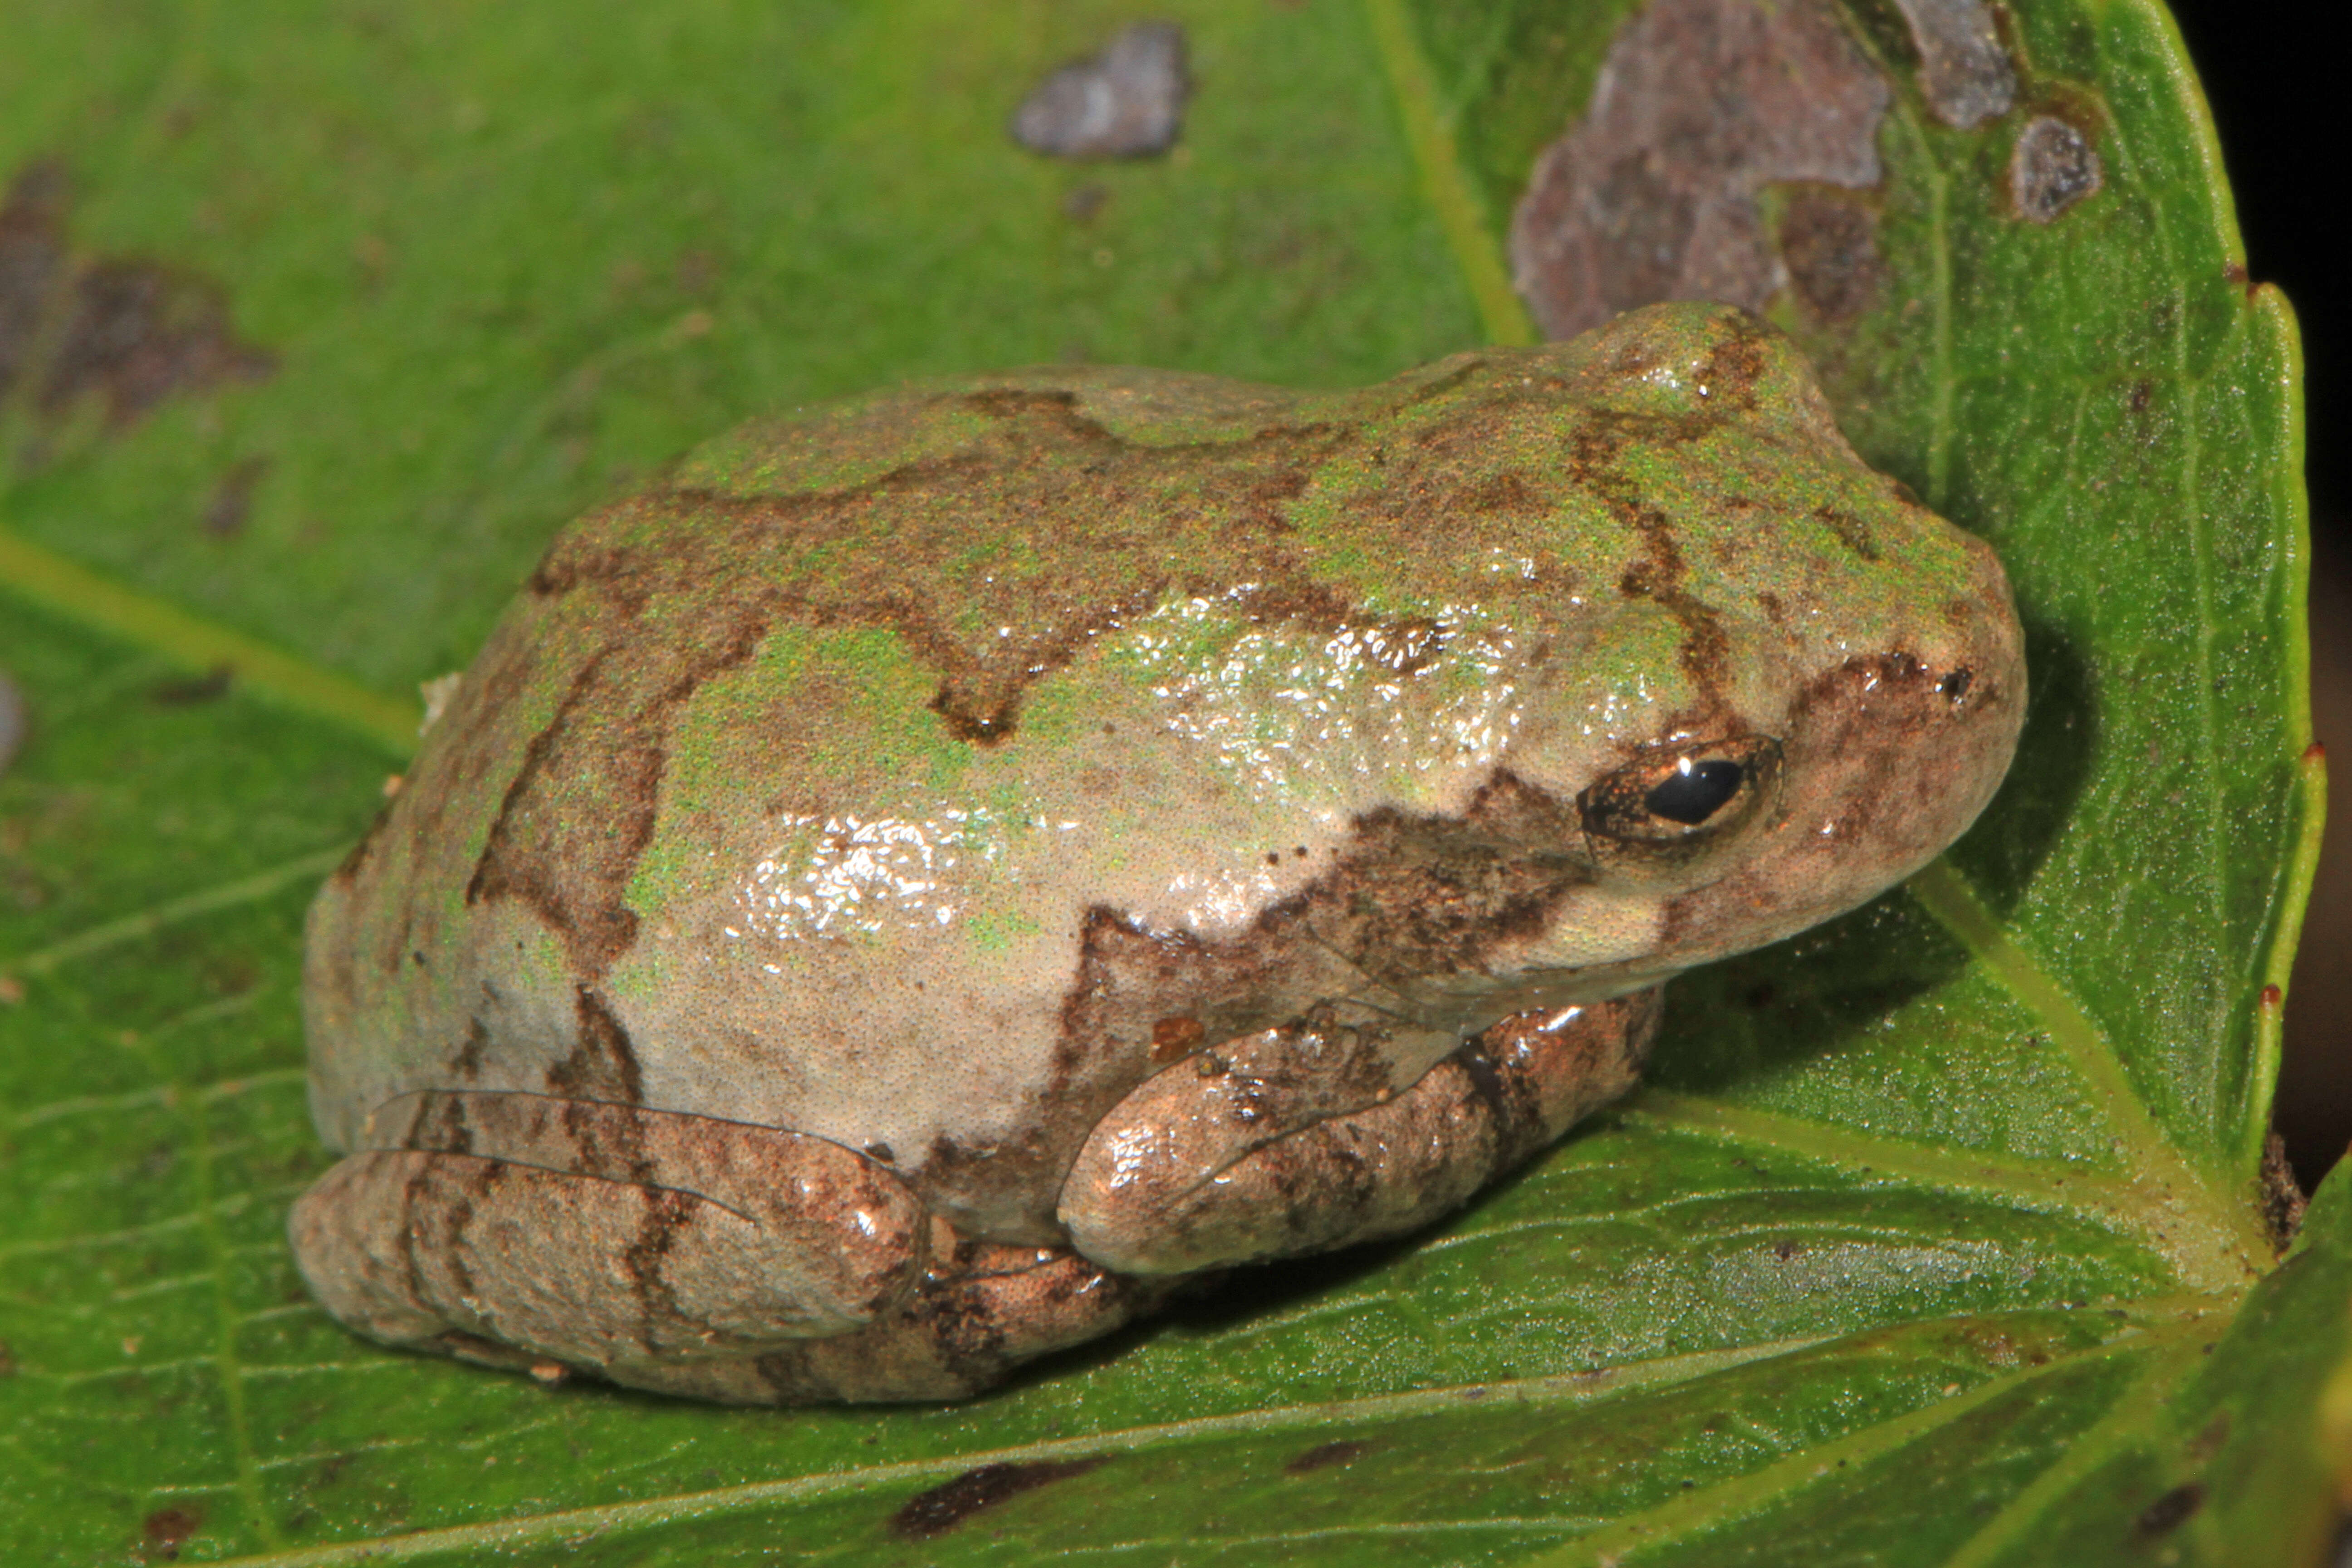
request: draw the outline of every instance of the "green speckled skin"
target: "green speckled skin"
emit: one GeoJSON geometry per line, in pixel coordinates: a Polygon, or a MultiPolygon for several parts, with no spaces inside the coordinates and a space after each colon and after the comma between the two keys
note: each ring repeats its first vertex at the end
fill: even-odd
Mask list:
{"type": "MultiPolygon", "coordinates": [[[[1089,1251],[1070,1172],[1108,1116],[1155,1073],[1263,1030],[1345,1039],[1381,1103],[1501,1020],[1636,994],[1684,967],[1780,938],[1861,902],[1927,860],[1975,817],[2005,770],[2022,713],[2021,638],[1991,552],[1857,461],[1791,349],[1728,307],[1671,304],[1637,312],[1566,345],[1467,353],[1363,391],[1302,394],[1163,372],[1068,367],[898,389],[748,426],[698,450],[659,489],[584,518],[559,538],[472,668],[383,822],[313,910],[307,989],[316,1119],[342,1151],[476,1147],[386,1129],[384,1109],[424,1091],[528,1095],[780,1129],[859,1153],[967,1239],[1082,1253],[1123,1275],[1179,1273],[1217,1258],[1141,1231],[1089,1251]],[[1752,746],[1739,819],[1667,846],[1619,843],[1596,815],[1604,780],[1731,742],[1752,746]]],[[[1293,1182],[1264,1203],[1311,1205],[1318,1188],[1293,1182]]]]}

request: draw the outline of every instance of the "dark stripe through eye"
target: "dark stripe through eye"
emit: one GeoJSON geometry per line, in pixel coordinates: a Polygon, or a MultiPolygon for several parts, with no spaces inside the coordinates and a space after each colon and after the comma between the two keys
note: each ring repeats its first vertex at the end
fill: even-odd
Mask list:
{"type": "Polygon", "coordinates": [[[1709,818],[1737,794],[1746,774],[1741,763],[1725,760],[1695,761],[1685,757],[1666,778],[1648,792],[1643,802],[1649,811],[1661,818],[1686,826],[1697,826],[1709,818]]]}

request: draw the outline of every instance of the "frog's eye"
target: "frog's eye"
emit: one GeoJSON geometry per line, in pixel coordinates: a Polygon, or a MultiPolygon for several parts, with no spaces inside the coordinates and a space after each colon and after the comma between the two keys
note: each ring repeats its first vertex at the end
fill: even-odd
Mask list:
{"type": "Polygon", "coordinates": [[[1746,736],[1687,746],[1664,748],[1593,783],[1578,798],[1585,831],[1595,838],[1624,844],[1677,845],[1717,837],[1748,820],[1778,781],[1779,745],[1767,737],[1746,736]]]}

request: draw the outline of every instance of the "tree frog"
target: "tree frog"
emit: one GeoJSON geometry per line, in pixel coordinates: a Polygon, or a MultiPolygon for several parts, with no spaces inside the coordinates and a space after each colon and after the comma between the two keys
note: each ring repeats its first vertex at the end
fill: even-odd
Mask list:
{"type": "Polygon", "coordinates": [[[2024,710],[2021,634],[1996,555],[1858,460],[1792,346],[1737,308],[1681,302],[1643,309],[1565,344],[1468,352],[1364,390],[1294,392],[1171,372],[1068,366],[898,388],[751,424],[696,451],[652,490],[592,512],[558,536],[465,676],[380,822],[320,892],[308,921],[305,999],[314,1119],[341,1160],[295,1206],[291,1239],[315,1296],[362,1334],[479,1362],[739,1403],[952,1399],[1150,1309],[1187,1279],[1423,1227],[1636,1084],[1670,975],[1846,911],[1920,868],[1971,824],[2007,770],[2024,710]]]}

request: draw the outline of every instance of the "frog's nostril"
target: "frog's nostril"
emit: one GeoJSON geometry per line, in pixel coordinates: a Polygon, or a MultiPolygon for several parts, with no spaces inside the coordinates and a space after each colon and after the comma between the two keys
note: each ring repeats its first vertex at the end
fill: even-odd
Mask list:
{"type": "Polygon", "coordinates": [[[1654,816],[1686,826],[1696,826],[1705,822],[1738,794],[1746,773],[1740,763],[1726,760],[1696,761],[1686,757],[1678,761],[1675,769],[1644,796],[1644,804],[1654,816]]]}
{"type": "Polygon", "coordinates": [[[1960,667],[1950,671],[1937,682],[1937,689],[1955,708],[1962,702],[1973,680],[1973,672],[1966,667],[1960,667]]]}

